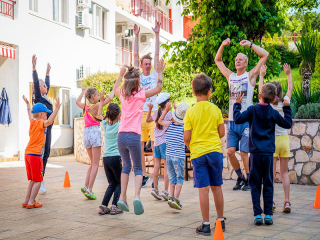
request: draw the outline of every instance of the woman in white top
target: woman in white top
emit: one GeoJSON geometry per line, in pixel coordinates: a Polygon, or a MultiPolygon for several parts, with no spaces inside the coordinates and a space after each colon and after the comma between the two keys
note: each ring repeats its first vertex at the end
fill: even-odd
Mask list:
{"type": "MultiPolygon", "coordinates": [[[[276,149],[274,155],[274,167],[273,165],[274,180],[276,176],[276,165],[279,157],[280,159],[280,173],[282,180],[285,197],[283,211],[285,213],[291,213],[291,204],[289,200],[290,186],[290,182],[288,172],[288,165],[290,154],[290,145],[288,133],[288,130],[280,127],[277,124],[275,127],[275,145],[276,149]]],[[[285,116],[284,115],[282,107],[282,103],[284,99],[290,101],[292,94],[292,90],[293,86],[292,81],[291,70],[290,65],[284,64],[283,66],[285,74],[287,75],[288,83],[288,90],[285,97],[283,99],[283,93],[282,88],[279,82],[270,82],[277,87],[277,92],[276,101],[272,105],[273,108],[279,112],[281,116],[285,116]]],[[[266,66],[262,66],[260,72],[259,91],[263,84],[263,78],[266,73],[266,66]]],[[[275,203],[273,203],[273,210],[275,210],[275,203]]]]}

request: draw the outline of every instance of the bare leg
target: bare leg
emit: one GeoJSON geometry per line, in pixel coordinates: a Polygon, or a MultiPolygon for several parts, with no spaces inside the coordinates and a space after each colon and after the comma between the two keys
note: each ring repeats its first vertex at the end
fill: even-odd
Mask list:
{"type": "Polygon", "coordinates": [[[201,188],[199,188],[199,199],[201,212],[202,214],[203,222],[209,222],[209,186],[201,188]]]}
{"type": "Polygon", "coordinates": [[[141,142],[141,146],[142,160],[142,166],[143,176],[146,176],[147,172],[146,174],[146,167],[145,160],[146,162],[144,151],[144,146],[145,142],[141,142]]]}
{"type": "Polygon", "coordinates": [[[164,188],[167,192],[169,188],[169,181],[167,169],[166,159],[164,159],[164,188]]]}
{"type": "Polygon", "coordinates": [[[289,158],[285,158],[281,157],[280,160],[280,172],[282,180],[283,186],[285,197],[285,201],[289,201],[290,186],[290,182],[288,174],[288,164],[289,158]]]}
{"type": "Polygon", "coordinates": [[[176,185],[175,192],[175,198],[179,199],[180,193],[182,188],[182,184],[177,183],[176,185]]]}
{"type": "Polygon", "coordinates": [[[274,157],[273,160],[274,160],[273,165],[273,173],[274,177],[273,181],[275,184],[276,174],[276,166],[278,158],[279,157],[274,157]]]}
{"type": "Polygon", "coordinates": [[[87,187],[87,189],[89,185],[89,181],[92,167],[93,160],[92,155],[92,148],[87,148],[87,152],[90,160],[91,162],[89,169],[88,167],[85,183],[85,187],[87,187]]]}
{"type": "Polygon", "coordinates": [[[161,163],[161,159],[159,158],[154,158],[154,165],[153,178],[154,188],[158,190],[158,181],[159,171],[161,163]]]}
{"type": "Polygon", "coordinates": [[[25,199],[23,203],[25,204],[29,204],[28,203],[30,199],[31,194],[34,183],[33,181],[30,181],[28,185],[27,193],[25,199]]]}
{"type": "Polygon", "coordinates": [[[217,213],[217,218],[223,218],[224,202],[222,188],[221,186],[211,186],[211,189],[213,193],[215,204],[216,209],[217,213]]]}
{"type": "Polygon", "coordinates": [[[30,198],[28,204],[29,205],[31,205],[35,203],[35,199],[39,191],[41,184],[41,182],[34,182],[31,193],[30,198]]]}
{"type": "Polygon", "coordinates": [[[227,153],[229,160],[229,161],[231,164],[234,170],[236,170],[240,168],[240,165],[238,160],[236,156],[235,155],[236,148],[234,147],[229,147],[231,148],[227,148],[227,153]]]}
{"type": "Polygon", "coordinates": [[[240,151],[241,158],[242,158],[246,174],[247,173],[249,173],[249,158],[248,153],[240,151]]]}
{"type": "Polygon", "coordinates": [[[88,189],[89,189],[91,193],[95,180],[96,176],[98,171],[100,158],[101,152],[101,147],[94,147],[92,148],[92,152],[93,162],[91,164],[92,167],[90,177],[88,189]]]}
{"type": "Polygon", "coordinates": [[[171,197],[175,197],[174,192],[175,194],[175,184],[170,184],[170,195],[171,197]]]}
{"type": "Polygon", "coordinates": [[[140,199],[140,195],[142,182],[143,176],[141,175],[136,175],[135,178],[135,200],[136,198],[140,199]]]}
{"type": "Polygon", "coordinates": [[[129,180],[129,175],[124,173],[122,173],[121,176],[121,192],[119,200],[124,202],[127,203],[127,197],[126,192],[127,194],[127,188],[129,180]]]}

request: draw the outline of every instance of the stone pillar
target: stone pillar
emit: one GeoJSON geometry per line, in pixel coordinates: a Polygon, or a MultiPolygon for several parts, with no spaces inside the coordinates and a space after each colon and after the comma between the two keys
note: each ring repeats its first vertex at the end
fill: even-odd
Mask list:
{"type": "Polygon", "coordinates": [[[178,0],[173,0],[172,3],[172,11],[173,29],[173,35],[174,35],[176,39],[183,39],[183,18],[181,15],[183,10],[183,6],[181,5],[177,5],[178,0]]]}

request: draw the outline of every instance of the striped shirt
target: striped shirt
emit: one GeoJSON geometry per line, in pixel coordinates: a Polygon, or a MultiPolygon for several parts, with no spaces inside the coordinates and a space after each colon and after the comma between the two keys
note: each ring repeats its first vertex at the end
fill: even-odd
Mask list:
{"type": "Polygon", "coordinates": [[[169,126],[165,133],[166,141],[166,155],[174,157],[185,158],[185,145],[183,140],[184,128],[184,124],[176,124],[172,122],[169,126]]]}

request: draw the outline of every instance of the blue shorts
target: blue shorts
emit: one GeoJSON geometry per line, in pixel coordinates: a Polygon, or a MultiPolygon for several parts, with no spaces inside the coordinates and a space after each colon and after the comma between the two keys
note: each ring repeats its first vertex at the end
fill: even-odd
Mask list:
{"type": "Polygon", "coordinates": [[[154,158],[165,159],[166,159],[166,143],[164,143],[162,144],[154,147],[154,155],[153,153],[154,158]]]}
{"type": "Polygon", "coordinates": [[[167,156],[167,157],[166,161],[167,165],[168,176],[170,184],[177,184],[175,183],[183,184],[184,180],[184,158],[175,157],[171,156],[167,156]]]}
{"type": "Polygon", "coordinates": [[[222,175],[223,167],[223,154],[218,152],[213,152],[206,154],[198,158],[192,159],[193,169],[193,175],[194,187],[197,188],[201,188],[209,186],[221,186],[223,183],[222,175]]]}
{"type": "Polygon", "coordinates": [[[227,136],[227,148],[234,147],[235,147],[237,152],[239,149],[241,150],[240,151],[248,153],[249,151],[248,145],[249,139],[249,123],[237,124],[234,123],[234,121],[229,121],[228,125],[227,136]],[[240,142],[240,148],[239,147],[239,140],[240,142]]]}

